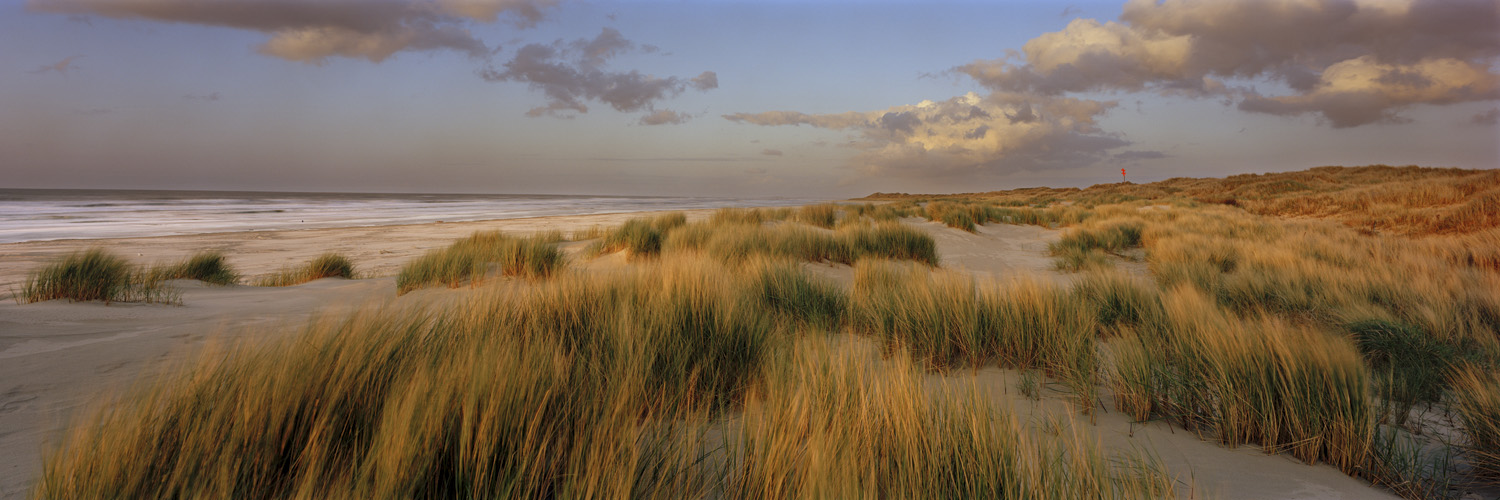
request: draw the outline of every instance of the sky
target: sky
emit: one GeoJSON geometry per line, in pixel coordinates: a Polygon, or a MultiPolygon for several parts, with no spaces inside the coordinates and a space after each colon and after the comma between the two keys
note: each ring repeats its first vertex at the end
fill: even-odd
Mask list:
{"type": "Polygon", "coordinates": [[[1133,182],[1294,170],[1326,165],[1390,164],[1492,169],[1500,164],[1500,0],[1131,0],[1123,2],[945,1],[199,0],[0,0],[0,188],[62,188],[837,197],[883,192],[973,192],[1036,186],[1078,187],[1119,181],[1122,168],[1133,182]]]}

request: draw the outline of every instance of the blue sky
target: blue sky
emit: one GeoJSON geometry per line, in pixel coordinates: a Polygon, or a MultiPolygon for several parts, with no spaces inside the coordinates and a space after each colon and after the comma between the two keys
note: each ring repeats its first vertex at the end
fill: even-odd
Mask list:
{"type": "Polygon", "coordinates": [[[589,2],[509,0],[420,0],[393,2],[194,0],[34,0],[0,5],[0,187],[712,195],[859,196],[873,191],[964,192],[1044,185],[1079,186],[1116,181],[1122,166],[1137,181],[1375,163],[1496,168],[1500,46],[1494,2],[1337,1],[1333,0],[1110,2],[589,2]]]}

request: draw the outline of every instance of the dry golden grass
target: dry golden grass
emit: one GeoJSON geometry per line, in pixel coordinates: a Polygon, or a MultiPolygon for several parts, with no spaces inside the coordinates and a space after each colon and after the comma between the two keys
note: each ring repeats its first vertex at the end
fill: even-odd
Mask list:
{"type": "Polygon", "coordinates": [[[1031,188],[959,195],[919,195],[876,193],[866,199],[889,200],[945,199],[950,200],[981,200],[1002,206],[1046,207],[1064,201],[1088,207],[1128,202],[1177,203],[1188,201],[1235,206],[1255,214],[1291,218],[1324,218],[1366,230],[1416,236],[1466,234],[1500,227],[1500,171],[1403,167],[1376,165],[1361,167],[1320,167],[1302,171],[1262,174],[1246,174],[1220,178],[1176,178],[1145,184],[1101,184],[1082,189],[1031,188]]]}
{"type": "Polygon", "coordinates": [[[593,497],[674,498],[969,496],[1012,498],[1151,498],[1172,494],[1175,481],[1139,452],[1110,457],[1072,431],[1042,437],[1020,427],[1013,417],[970,396],[929,393],[908,361],[880,361],[873,351],[836,350],[820,340],[798,343],[811,319],[827,311],[787,308],[786,300],[838,292],[796,290],[766,280],[814,281],[795,265],[764,261],[729,268],[715,259],[665,257],[609,277],[569,275],[516,287],[481,289],[467,300],[390,306],[312,322],[297,336],[207,352],[195,361],[156,378],[78,421],[48,456],[35,493],[38,498],[291,497],[306,498],[593,497]]]}
{"type": "Polygon", "coordinates": [[[1041,372],[1069,387],[1082,411],[1093,411],[1102,385],[1119,408],[1139,420],[1162,419],[1227,445],[1248,445],[1335,467],[1418,499],[1467,477],[1439,450],[1434,461],[1412,437],[1425,420],[1405,418],[1415,405],[1447,405],[1463,420],[1464,462],[1482,476],[1495,473],[1500,325],[1499,233],[1485,214],[1457,209],[1493,187],[1492,172],[1371,167],[1067,190],[1019,190],[977,200],[915,200],[794,210],[727,209],[698,224],[669,216],[603,232],[600,245],[652,256],[606,278],[571,274],[478,292],[448,305],[369,311],[314,323],[301,336],[268,346],[240,346],[165,377],[78,423],[48,461],[37,495],[412,497],[418,496],[871,497],[1149,498],[1172,494],[1173,481],[1136,455],[1124,469],[1066,428],[1043,440],[969,392],[933,395],[916,381],[921,369],[997,364],[1041,372]],[[1062,267],[1083,272],[1071,288],[1031,282],[983,283],[937,268],[933,238],[894,219],[922,215],[959,227],[996,222],[1068,227],[1053,249],[1062,267]],[[855,283],[847,289],[811,276],[801,262],[854,264],[855,283]],[[880,339],[887,359],[823,338],[845,328],[880,339]],[[1363,228],[1348,221],[1391,205],[1416,214],[1363,228]],[[1143,253],[1150,276],[1135,276],[1108,264],[1143,253]],[[1307,207],[1284,201],[1310,193],[1329,196],[1307,207]],[[1203,203],[1216,193],[1233,195],[1234,203],[1203,203]]]}

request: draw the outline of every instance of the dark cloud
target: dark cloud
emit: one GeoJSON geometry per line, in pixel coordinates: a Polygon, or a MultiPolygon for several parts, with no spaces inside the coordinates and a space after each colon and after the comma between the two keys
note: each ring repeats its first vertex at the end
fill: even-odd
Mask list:
{"type": "Polygon", "coordinates": [[[1009,113],[1005,116],[1014,124],[1019,123],[1028,123],[1033,122],[1039,119],[1032,109],[1029,105],[1024,105],[1017,111],[1013,113],[1009,113]]]}
{"type": "Polygon", "coordinates": [[[74,61],[85,56],[81,55],[73,55],[65,58],[55,63],[47,65],[42,65],[29,73],[34,74],[44,74],[50,72],[55,72],[66,76],[69,70],[74,67],[74,61]]]}
{"type": "Polygon", "coordinates": [[[58,13],[73,16],[93,16],[216,26],[257,31],[269,34],[270,38],[257,49],[262,53],[288,60],[319,64],[331,57],[362,58],[378,63],[401,51],[453,50],[478,58],[486,57],[491,50],[465,28],[471,22],[495,23],[503,13],[521,27],[534,26],[557,0],[328,0],[322,1],[300,0],[28,0],[27,8],[33,11],[58,13]]]}
{"type": "Polygon", "coordinates": [[[565,117],[588,112],[587,101],[600,101],[623,113],[649,109],[658,101],[677,96],[689,88],[706,90],[717,87],[717,77],[712,71],[690,79],[673,76],[659,77],[643,74],[635,70],[623,72],[605,70],[609,59],[634,49],[635,45],[612,28],[603,28],[598,36],[591,40],[582,39],[567,43],[560,41],[549,44],[529,44],[518,50],[517,54],[500,69],[486,68],[479,72],[480,76],[489,81],[525,82],[533,89],[543,91],[548,104],[528,111],[527,116],[551,115],[565,117]]]}
{"type": "Polygon", "coordinates": [[[1070,5],[1066,7],[1059,15],[1059,17],[1065,18],[1082,13],[1082,9],[1079,7],[1070,5]]]}
{"type": "Polygon", "coordinates": [[[690,120],[692,116],[685,113],[680,113],[669,110],[657,110],[640,118],[639,123],[645,125],[681,124],[690,120]]]}
{"type": "Polygon", "coordinates": [[[922,123],[922,119],[917,116],[914,112],[906,111],[900,112],[888,112],[881,115],[878,122],[880,127],[892,133],[899,133],[910,134],[914,132],[916,127],[922,123]]]}
{"type": "Polygon", "coordinates": [[[1061,31],[1043,34],[1027,42],[1022,51],[1000,59],[982,60],[954,68],[993,90],[1048,95],[1104,91],[1151,91],[1163,94],[1221,98],[1245,111],[1289,115],[1314,113],[1336,128],[1405,120],[1397,114],[1408,106],[1500,99],[1500,79],[1491,66],[1500,53],[1500,13],[1494,0],[1415,0],[1408,4],[1349,0],[1261,1],[1130,0],[1125,6],[1119,23],[1077,18],[1061,31]],[[1285,84],[1293,93],[1267,96],[1226,82],[1259,79],[1285,84]]]}
{"type": "Polygon", "coordinates": [[[877,111],[830,114],[809,114],[792,111],[778,111],[723,115],[729,121],[766,126],[804,125],[835,130],[854,130],[858,138],[847,145],[859,151],[852,159],[849,166],[861,176],[925,177],[962,176],[1009,173],[1028,170],[1086,166],[1101,161],[1112,150],[1130,143],[1097,128],[1096,121],[1116,103],[1051,96],[997,93],[984,97],[971,93],[940,102],[929,101],[877,111]],[[1033,117],[1025,122],[1010,117],[1028,113],[1033,117]]]}
{"type": "Polygon", "coordinates": [[[212,102],[218,101],[222,99],[222,95],[218,92],[212,92],[207,94],[195,94],[191,93],[183,96],[184,99],[189,100],[212,102]]]}

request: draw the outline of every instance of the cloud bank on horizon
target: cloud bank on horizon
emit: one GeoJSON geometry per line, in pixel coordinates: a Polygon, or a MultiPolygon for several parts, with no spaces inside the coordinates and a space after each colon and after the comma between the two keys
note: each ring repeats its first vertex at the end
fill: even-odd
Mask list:
{"type": "Polygon", "coordinates": [[[938,176],[993,174],[1092,164],[1103,158],[1130,159],[1161,157],[1160,151],[1109,152],[1132,144],[1118,134],[1100,129],[1098,119],[1117,106],[1117,101],[1071,96],[1147,92],[1169,97],[1217,99],[1244,112],[1289,116],[1311,114],[1334,129],[1410,121],[1400,113],[1416,104],[1439,105],[1500,99],[1500,77],[1493,68],[1500,55],[1500,11],[1492,0],[1129,0],[1118,22],[1076,18],[1061,31],[1044,33],[998,59],[978,60],[951,68],[950,73],[966,76],[991,92],[898,106],[881,111],[810,115],[794,111],[726,114],[729,121],[766,126],[801,125],[856,132],[859,138],[850,145],[859,150],[848,165],[861,175],[938,176]]]}

